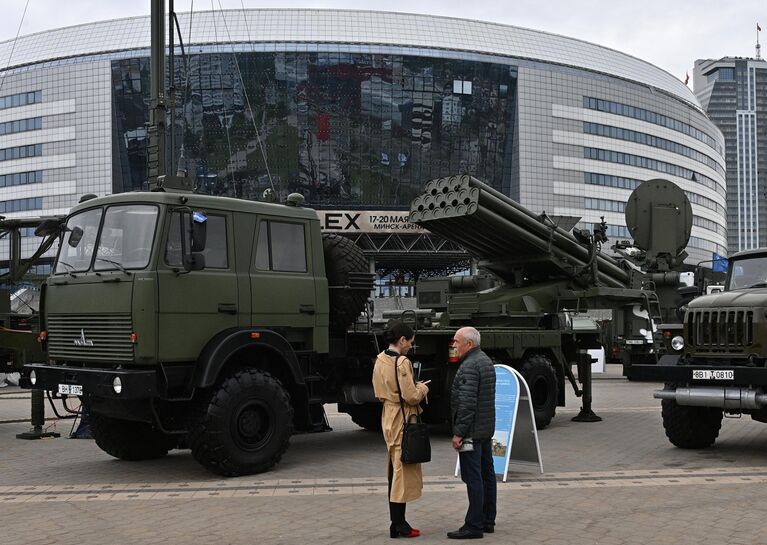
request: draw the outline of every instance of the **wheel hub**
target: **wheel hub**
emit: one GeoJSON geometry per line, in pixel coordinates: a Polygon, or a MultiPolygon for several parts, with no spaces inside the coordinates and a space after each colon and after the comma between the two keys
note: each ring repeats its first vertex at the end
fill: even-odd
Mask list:
{"type": "Polygon", "coordinates": [[[241,408],[235,420],[235,439],[240,446],[248,450],[258,449],[270,439],[272,432],[273,418],[268,408],[258,403],[251,403],[241,408]]]}

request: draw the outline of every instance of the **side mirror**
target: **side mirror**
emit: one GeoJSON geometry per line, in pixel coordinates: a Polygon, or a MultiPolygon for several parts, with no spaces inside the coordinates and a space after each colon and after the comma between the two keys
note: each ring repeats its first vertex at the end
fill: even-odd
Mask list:
{"type": "Polygon", "coordinates": [[[82,229],[78,225],[72,229],[68,240],[68,244],[72,247],[77,247],[82,239],[84,233],[82,229]]]}
{"type": "Polygon", "coordinates": [[[207,230],[207,217],[204,213],[194,211],[191,215],[191,223],[190,227],[191,235],[191,252],[200,252],[204,250],[206,246],[207,230]]]}
{"type": "Polygon", "coordinates": [[[200,253],[192,253],[184,256],[184,267],[186,271],[197,271],[205,269],[205,256],[200,253]]]}

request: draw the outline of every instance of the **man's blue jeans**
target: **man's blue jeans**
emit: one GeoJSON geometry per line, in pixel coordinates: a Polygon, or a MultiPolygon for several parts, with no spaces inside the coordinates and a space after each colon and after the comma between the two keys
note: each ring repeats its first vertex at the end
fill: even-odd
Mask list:
{"type": "Polygon", "coordinates": [[[496,478],[493,463],[491,447],[491,439],[478,440],[474,439],[474,450],[467,452],[459,452],[461,475],[462,481],[466,483],[469,501],[469,507],[465,519],[465,526],[472,530],[482,532],[484,527],[494,526],[496,515],[496,499],[497,493],[496,478]]]}

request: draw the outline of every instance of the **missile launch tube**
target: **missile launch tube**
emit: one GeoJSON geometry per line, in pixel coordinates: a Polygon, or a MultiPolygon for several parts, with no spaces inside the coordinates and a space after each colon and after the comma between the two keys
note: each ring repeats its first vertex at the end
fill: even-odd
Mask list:
{"type": "MultiPolygon", "coordinates": [[[[431,190],[412,201],[411,221],[421,223],[434,232],[460,243],[476,256],[490,261],[501,260],[506,256],[538,256],[551,253],[558,259],[577,267],[585,266],[589,259],[589,251],[575,240],[574,236],[560,228],[545,224],[535,215],[526,208],[479,181],[468,176],[434,180],[426,185],[431,190]]],[[[599,254],[597,258],[598,278],[600,282],[613,287],[626,287],[630,276],[610,258],[599,254]]]]}
{"type": "MultiPolygon", "coordinates": [[[[520,226],[481,207],[471,216],[452,215],[453,211],[447,208],[437,210],[435,219],[424,222],[429,229],[436,233],[456,241],[468,249],[472,254],[491,261],[501,259],[507,256],[536,256],[549,252],[548,241],[530,233],[520,226]]],[[[599,271],[598,278],[603,284],[613,287],[625,287],[627,280],[627,274],[619,269],[619,276],[605,271],[599,271]]],[[[551,252],[561,260],[565,260],[575,267],[582,267],[586,265],[588,257],[587,251],[584,258],[576,257],[559,248],[552,247],[551,252]]],[[[415,212],[413,220],[418,221],[419,214],[415,212]]]]}

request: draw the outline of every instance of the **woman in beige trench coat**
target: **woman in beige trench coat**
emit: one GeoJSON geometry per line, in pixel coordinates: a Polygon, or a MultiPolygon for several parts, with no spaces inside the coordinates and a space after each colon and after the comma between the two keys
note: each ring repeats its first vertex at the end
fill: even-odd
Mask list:
{"type": "Polygon", "coordinates": [[[406,503],[419,498],[422,492],[422,473],[420,464],[401,464],[401,446],[404,423],[397,382],[402,395],[405,414],[407,418],[422,411],[418,404],[426,397],[428,390],[427,382],[415,382],[412,365],[406,355],[415,342],[413,329],[401,322],[394,322],[387,330],[383,339],[389,343],[389,348],[378,355],[373,372],[373,385],[376,397],[383,403],[382,420],[383,435],[388,449],[387,473],[389,485],[389,501],[391,522],[390,537],[417,537],[421,532],[411,527],[405,520],[406,503]]]}

